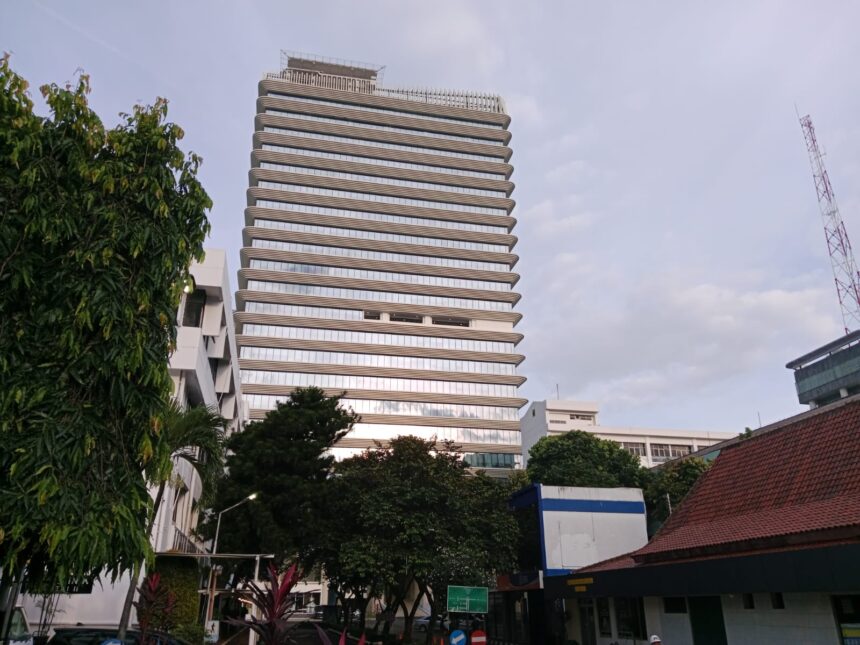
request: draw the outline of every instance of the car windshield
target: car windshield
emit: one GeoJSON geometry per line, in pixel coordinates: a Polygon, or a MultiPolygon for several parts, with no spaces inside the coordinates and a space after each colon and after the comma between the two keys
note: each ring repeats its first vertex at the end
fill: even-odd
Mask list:
{"type": "Polygon", "coordinates": [[[16,608],[12,614],[9,627],[9,638],[12,640],[21,640],[29,637],[28,630],[28,625],[22,610],[20,608],[16,608]]]}

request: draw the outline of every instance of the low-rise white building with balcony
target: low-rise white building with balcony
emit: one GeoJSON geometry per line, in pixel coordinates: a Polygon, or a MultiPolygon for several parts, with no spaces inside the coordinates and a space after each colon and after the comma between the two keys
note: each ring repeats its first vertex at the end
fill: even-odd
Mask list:
{"type": "Polygon", "coordinates": [[[599,405],[593,402],[558,400],[533,401],[521,420],[521,430],[523,457],[523,465],[527,466],[529,451],[540,438],[547,436],[554,436],[575,430],[586,431],[601,438],[614,441],[639,458],[643,466],[652,467],[672,459],[677,458],[734,437],[736,433],[713,431],[666,429],[649,429],[600,425],[598,421],[599,405]]]}

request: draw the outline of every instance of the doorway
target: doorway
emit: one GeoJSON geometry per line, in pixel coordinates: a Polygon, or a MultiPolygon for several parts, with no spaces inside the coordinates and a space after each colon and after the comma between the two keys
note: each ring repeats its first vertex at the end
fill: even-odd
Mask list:
{"type": "Polygon", "coordinates": [[[596,645],[597,641],[596,628],[596,622],[594,608],[594,600],[590,598],[580,598],[578,600],[581,634],[582,641],[583,645],[596,645]]]}
{"type": "Polygon", "coordinates": [[[690,620],[694,645],[727,645],[727,640],[720,596],[702,596],[700,597],[688,597],[688,603],[690,620]]]}

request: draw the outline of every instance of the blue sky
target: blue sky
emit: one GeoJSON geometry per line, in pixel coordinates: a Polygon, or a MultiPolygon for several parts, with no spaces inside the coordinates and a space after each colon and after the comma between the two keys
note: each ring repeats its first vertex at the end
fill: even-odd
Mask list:
{"type": "Polygon", "coordinates": [[[840,335],[841,323],[807,159],[794,107],[813,115],[848,232],[860,245],[860,40],[856,36],[860,4],[848,2],[521,2],[485,1],[237,2],[5,1],[0,6],[0,49],[13,52],[13,67],[34,85],[72,80],[79,67],[92,76],[92,104],[109,125],[134,103],[169,97],[171,118],[186,130],[185,147],[203,155],[202,179],[214,202],[210,246],[227,248],[232,266],[237,269],[257,84],[264,72],[276,70],[281,48],[386,64],[385,84],[494,91],[504,95],[512,118],[522,300],[525,395],[531,399],[566,397],[600,401],[604,424],[740,431],[800,411],[785,362],[840,335]]]}

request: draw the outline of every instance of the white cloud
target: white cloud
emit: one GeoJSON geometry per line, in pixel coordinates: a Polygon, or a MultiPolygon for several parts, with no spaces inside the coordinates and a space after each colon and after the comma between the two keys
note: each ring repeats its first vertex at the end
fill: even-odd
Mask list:
{"type": "Polygon", "coordinates": [[[482,12],[465,3],[441,0],[436,2],[424,4],[396,3],[389,8],[393,11],[397,8],[402,15],[402,22],[397,31],[401,47],[414,55],[443,60],[453,67],[465,64],[485,75],[499,68],[506,57],[497,35],[493,34],[482,12]]]}
{"type": "Polygon", "coordinates": [[[733,288],[710,283],[686,283],[683,275],[664,275],[658,278],[632,276],[618,284],[618,274],[601,274],[599,267],[586,273],[581,271],[582,258],[575,258],[572,272],[564,271],[569,258],[562,256],[545,268],[558,273],[551,281],[551,288],[566,288],[570,298],[553,297],[537,304],[536,326],[527,341],[529,350],[528,374],[538,372],[556,382],[562,382],[568,396],[590,400],[599,400],[617,408],[658,404],[666,406],[681,393],[688,397],[741,374],[771,366],[778,369],[794,356],[791,348],[799,344],[809,350],[821,340],[839,335],[827,306],[832,297],[828,289],[759,289],[733,288]]]}
{"type": "Polygon", "coordinates": [[[530,234],[534,234],[540,237],[551,237],[559,235],[567,235],[587,229],[596,221],[598,215],[582,207],[582,198],[576,194],[570,194],[560,199],[547,199],[527,208],[517,215],[530,227],[530,234]]]}
{"type": "Polygon", "coordinates": [[[535,128],[543,126],[546,120],[544,113],[535,96],[516,93],[512,93],[505,97],[506,108],[511,117],[514,127],[518,127],[522,125],[535,128]]]}

